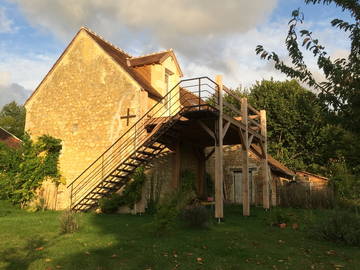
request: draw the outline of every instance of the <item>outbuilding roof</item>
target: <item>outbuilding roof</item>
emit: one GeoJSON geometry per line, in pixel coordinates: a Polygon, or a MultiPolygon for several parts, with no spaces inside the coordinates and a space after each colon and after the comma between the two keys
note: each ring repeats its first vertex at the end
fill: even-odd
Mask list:
{"type": "Polygon", "coordinates": [[[0,128],[0,141],[9,147],[14,148],[18,148],[22,142],[21,140],[14,135],[8,131],[1,127],[0,128]]]}

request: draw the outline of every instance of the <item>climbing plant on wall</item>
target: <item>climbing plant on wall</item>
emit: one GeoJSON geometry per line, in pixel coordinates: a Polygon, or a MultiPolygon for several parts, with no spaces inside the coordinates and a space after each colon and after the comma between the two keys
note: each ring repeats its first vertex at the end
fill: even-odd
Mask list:
{"type": "Polygon", "coordinates": [[[25,205],[34,197],[36,189],[41,186],[41,184],[45,178],[49,177],[56,182],[60,182],[60,173],[58,169],[58,161],[61,149],[61,140],[60,140],[47,135],[40,136],[36,142],[30,139],[29,135],[25,134],[23,140],[21,147],[18,149],[12,149],[3,144],[0,144],[0,199],[7,199],[16,204],[25,205]]]}

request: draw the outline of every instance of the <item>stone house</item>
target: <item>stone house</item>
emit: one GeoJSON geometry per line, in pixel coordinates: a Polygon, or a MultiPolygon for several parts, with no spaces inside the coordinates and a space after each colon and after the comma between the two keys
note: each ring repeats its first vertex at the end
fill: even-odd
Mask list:
{"type": "MultiPolygon", "coordinates": [[[[248,105],[242,120],[231,117],[215,109],[219,104],[212,105],[204,101],[215,97],[216,102],[221,102],[221,92],[223,87],[220,78],[215,82],[206,77],[186,80],[181,80],[183,74],[175,54],[172,50],[141,56],[132,56],[118,48],[87,28],[81,28],[37,88],[26,102],[26,129],[33,138],[47,134],[62,140],[62,150],[59,162],[60,170],[67,184],[58,186],[50,204],[55,210],[70,207],[76,210],[87,210],[94,206],[100,198],[123,187],[134,168],[146,163],[148,179],[151,179],[151,185],[161,186],[162,192],[177,188],[179,184],[180,173],[185,170],[191,170],[196,176],[198,194],[203,197],[207,195],[205,191],[205,176],[207,171],[215,181],[217,202],[217,206],[222,207],[222,197],[231,202],[239,202],[242,191],[238,187],[241,182],[241,152],[240,143],[251,146],[249,173],[251,180],[251,203],[261,204],[261,198],[266,190],[269,171],[272,194],[272,204],[276,205],[276,191],[277,181],[283,177],[292,178],[294,173],[266,154],[264,143],[266,139],[260,131],[260,112],[248,105]],[[224,143],[224,170],[219,170],[212,160],[222,155],[218,150],[212,151],[209,147],[215,144],[215,149],[221,149],[224,143]],[[222,186],[222,173],[226,184],[222,186]]],[[[143,193],[144,197],[137,207],[140,212],[144,210],[150,188],[148,183],[143,193]]]]}

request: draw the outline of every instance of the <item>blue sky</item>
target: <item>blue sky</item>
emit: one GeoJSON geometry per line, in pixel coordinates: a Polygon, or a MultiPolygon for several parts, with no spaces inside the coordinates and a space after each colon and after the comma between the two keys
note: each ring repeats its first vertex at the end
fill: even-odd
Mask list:
{"type": "MultiPolygon", "coordinates": [[[[277,51],[287,60],[283,44],[287,29],[286,25],[292,10],[299,8],[305,13],[305,28],[310,28],[314,33],[327,47],[330,54],[335,57],[345,57],[349,45],[343,33],[330,27],[330,20],[336,17],[350,19],[350,16],[334,6],[306,5],[300,0],[223,0],[200,0],[196,1],[186,0],[102,0],[51,0],[0,0],[0,106],[14,99],[21,104],[36,87],[59,56],[80,26],[86,25],[102,36],[131,54],[139,55],[173,47],[179,59],[186,77],[222,74],[227,85],[233,87],[240,85],[249,86],[257,80],[273,78],[282,80],[287,78],[273,69],[272,65],[259,59],[254,52],[256,45],[261,44],[268,49],[277,51]]],[[[305,55],[320,80],[322,75],[317,72],[315,63],[309,55],[305,55]]]]}

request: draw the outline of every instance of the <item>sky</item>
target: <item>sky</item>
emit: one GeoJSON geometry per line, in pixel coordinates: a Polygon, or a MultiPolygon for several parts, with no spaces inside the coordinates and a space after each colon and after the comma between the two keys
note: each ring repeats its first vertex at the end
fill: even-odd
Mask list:
{"type": "MultiPolygon", "coordinates": [[[[138,0],[0,0],[0,107],[14,100],[21,104],[29,97],[58,58],[81,26],[86,26],[130,54],[136,56],[172,48],[176,53],[185,77],[214,76],[221,73],[224,77],[224,83],[229,87],[249,87],[257,81],[264,79],[286,80],[285,76],[274,69],[272,64],[261,59],[255,53],[255,47],[260,44],[268,50],[277,52],[284,60],[288,61],[284,43],[287,31],[287,26],[292,10],[300,8],[306,18],[300,29],[310,29],[325,47],[333,58],[345,57],[349,48],[348,39],[344,33],[331,27],[330,21],[335,18],[350,19],[349,15],[343,12],[337,6],[305,5],[303,0],[138,0]]],[[[307,53],[305,57],[317,78],[322,80],[322,74],[317,70],[315,60],[307,53]]]]}

